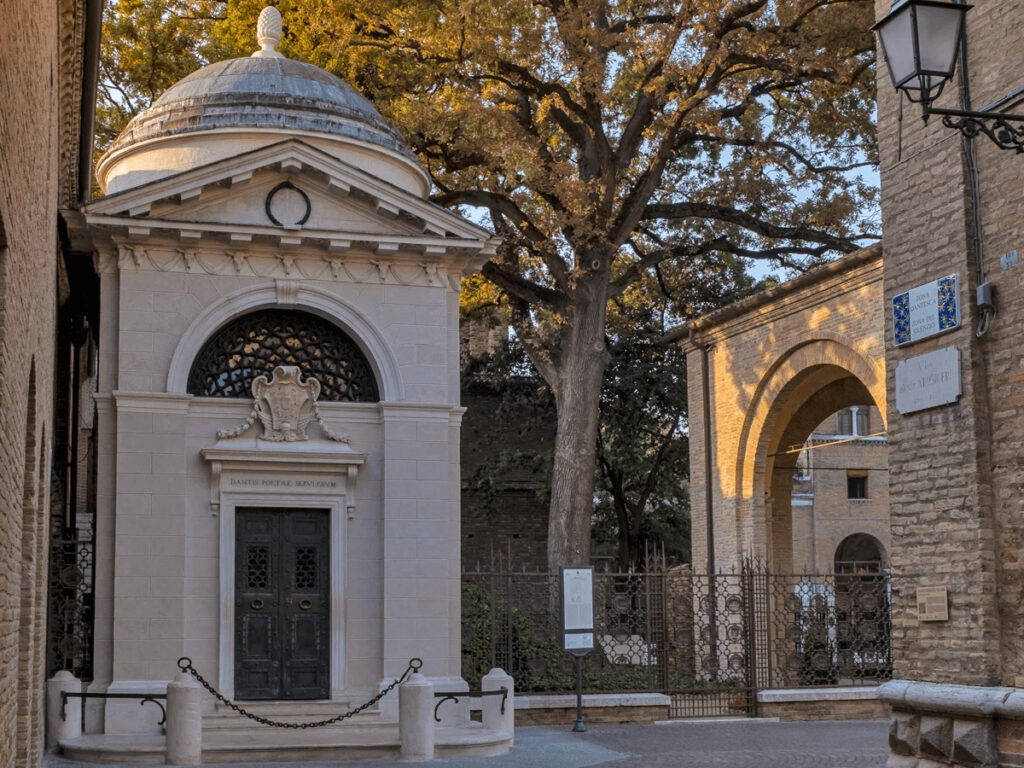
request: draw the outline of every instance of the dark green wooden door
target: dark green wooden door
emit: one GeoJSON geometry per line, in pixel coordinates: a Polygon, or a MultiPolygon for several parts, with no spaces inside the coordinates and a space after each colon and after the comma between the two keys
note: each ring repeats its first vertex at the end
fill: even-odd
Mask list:
{"type": "Polygon", "coordinates": [[[236,515],[235,610],[236,618],[235,664],[235,696],[240,699],[321,699],[329,697],[329,510],[265,508],[237,508],[236,515]]]}

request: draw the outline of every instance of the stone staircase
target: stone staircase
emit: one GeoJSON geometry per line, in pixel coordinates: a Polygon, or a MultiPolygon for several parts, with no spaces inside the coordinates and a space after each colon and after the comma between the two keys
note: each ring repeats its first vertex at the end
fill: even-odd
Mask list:
{"type": "MultiPolygon", "coordinates": [[[[263,725],[246,718],[223,705],[202,716],[202,763],[333,761],[400,757],[400,740],[397,722],[383,719],[380,711],[370,710],[350,717],[338,724],[316,728],[282,728],[263,725]]],[[[166,742],[162,735],[88,734],[60,742],[61,754],[69,760],[106,764],[157,765],[166,763],[166,742]]],[[[486,729],[478,722],[436,727],[435,757],[489,756],[505,753],[511,745],[511,734],[486,729]]],[[[328,719],[351,709],[346,701],[247,703],[244,707],[251,713],[277,721],[296,723],[328,719]]]]}

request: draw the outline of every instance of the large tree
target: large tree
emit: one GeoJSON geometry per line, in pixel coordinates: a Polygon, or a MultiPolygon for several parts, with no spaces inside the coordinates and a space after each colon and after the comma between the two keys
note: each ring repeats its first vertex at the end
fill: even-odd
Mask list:
{"type": "MultiPolygon", "coordinates": [[[[437,203],[485,210],[504,245],[482,273],[507,296],[516,333],[555,395],[557,418],[548,543],[550,566],[588,562],[601,381],[610,357],[606,339],[608,305],[641,280],[657,278],[704,255],[723,254],[769,259],[799,267],[855,247],[874,235],[874,191],[855,171],[873,161],[873,47],[868,31],[874,7],[866,0],[507,0],[436,0],[412,4],[395,0],[283,0],[287,53],[332,70],[360,87],[405,134],[435,179],[437,203]]],[[[252,29],[263,0],[229,0],[214,31],[220,51],[242,55],[252,50],[252,29]]]]}

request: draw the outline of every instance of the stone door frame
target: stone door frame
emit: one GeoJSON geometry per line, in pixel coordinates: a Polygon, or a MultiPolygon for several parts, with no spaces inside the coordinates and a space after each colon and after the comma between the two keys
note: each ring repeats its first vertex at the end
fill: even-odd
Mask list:
{"type": "MultiPolygon", "coordinates": [[[[223,491],[221,495],[219,546],[219,689],[228,698],[234,698],[235,646],[235,577],[236,507],[279,508],[283,507],[328,509],[330,537],[330,610],[329,650],[330,699],[340,700],[345,687],[345,637],[344,624],[345,566],[347,559],[345,526],[347,513],[346,494],[344,490],[338,495],[330,496],[313,494],[296,495],[293,489],[280,493],[269,492],[259,493],[223,491]]],[[[343,478],[339,483],[343,489],[345,485],[343,478]]]]}

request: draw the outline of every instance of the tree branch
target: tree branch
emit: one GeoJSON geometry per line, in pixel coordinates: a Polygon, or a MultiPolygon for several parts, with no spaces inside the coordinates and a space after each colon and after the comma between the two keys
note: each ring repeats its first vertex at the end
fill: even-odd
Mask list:
{"type": "Polygon", "coordinates": [[[507,293],[529,304],[545,306],[556,311],[563,311],[567,303],[565,295],[558,291],[538,284],[506,269],[493,261],[486,262],[481,271],[485,277],[507,293]]]}

